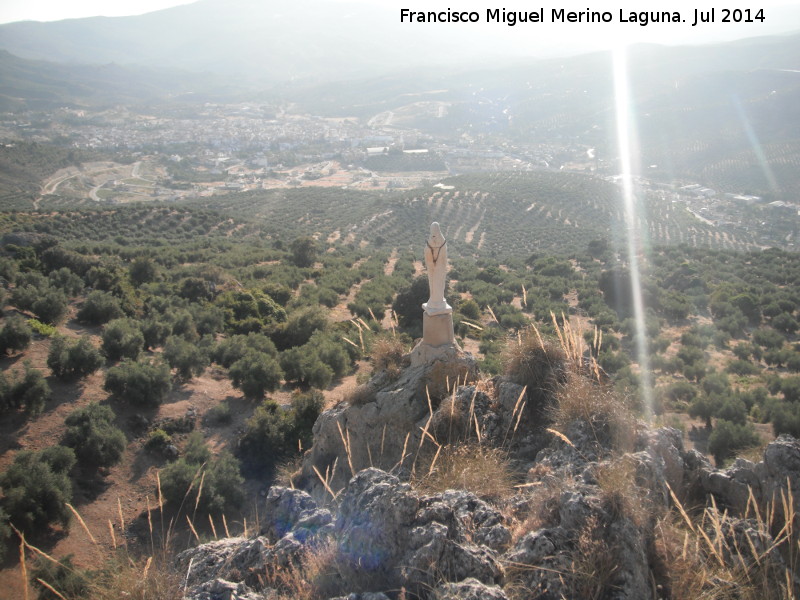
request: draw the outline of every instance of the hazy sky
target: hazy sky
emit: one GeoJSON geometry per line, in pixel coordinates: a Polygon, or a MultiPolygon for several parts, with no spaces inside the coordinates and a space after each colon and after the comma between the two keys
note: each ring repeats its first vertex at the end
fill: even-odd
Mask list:
{"type": "Polygon", "coordinates": [[[51,21],[72,18],[77,18],[93,16],[119,16],[141,14],[177,5],[190,3],[195,0],[73,0],[0,0],[0,22],[10,22],[24,20],[51,21]]]}

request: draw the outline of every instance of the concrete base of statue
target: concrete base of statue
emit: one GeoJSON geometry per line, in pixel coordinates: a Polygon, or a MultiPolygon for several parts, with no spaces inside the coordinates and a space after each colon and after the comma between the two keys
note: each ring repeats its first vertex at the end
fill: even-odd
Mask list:
{"type": "Polygon", "coordinates": [[[436,360],[445,360],[455,357],[462,350],[455,341],[452,310],[448,305],[449,310],[439,311],[435,314],[430,314],[426,309],[423,313],[423,338],[411,352],[410,357],[412,367],[430,363],[436,360]]]}

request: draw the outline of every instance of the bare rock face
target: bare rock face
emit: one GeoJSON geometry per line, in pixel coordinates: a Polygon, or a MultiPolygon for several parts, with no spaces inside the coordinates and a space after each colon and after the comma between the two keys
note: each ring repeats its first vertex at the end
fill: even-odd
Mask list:
{"type": "MultiPolygon", "coordinates": [[[[306,492],[279,487],[271,488],[267,501],[268,523],[260,535],[250,539],[236,538],[208,543],[183,552],[178,557],[178,568],[186,577],[190,600],[211,600],[210,589],[230,589],[221,582],[236,581],[254,587],[263,582],[258,576],[299,564],[305,552],[326,544],[335,545],[338,569],[362,581],[380,582],[381,588],[374,593],[404,588],[416,596],[424,595],[442,580],[459,581],[470,577],[487,585],[496,585],[502,581],[504,570],[498,557],[510,544],[511,536],[502,513],[467,491],[452,491],[430,496],[421,496],[396,477],[378,469],[366,469],[351,480],[341,499],[340,510],[331,523],[329,510],[318,507],[306,492]],[[315,531],[308,526],[309,520],[321,524],[315,531]]],[[[244,598],[249,589],[240,586],[230,598],[244,598]]]]}
{"type": "MultiPolygon", "coordinates": [[[[405,588],[408,597],[426,600],[464,598],[503,600],[508,589],[523,589],[532,600],[554,600],[570,596],[585,583],[580,578],[592,573],[591,590],[604,589],[605,597],[621,600],[653,599],[650,550],[654,539],[652,513],[620,508],[634,493],[655,512],[668,510],[667,483],[678,497],[695,485],[695,493],[716,495],[719,501],[739,502],[741,485],[748,480],[761,495],[797,478],[800,442],[784,436],[766,448],[764,461],[757,464],[740,461],[724,471],[715,470],[695,452],[685,452],[674,429],[646,430],[637,441],[637,451],[615,458],[602,453],[588,438],[581,441],[579,427],[571,432],[580,446],[552,438],[542,460],[549,463],[547,478],[570,482],[550,487],[550,497],[536,496],[536,486],[524,487],[500,509],[468,491],[450,490],[425,496],[393,474],[370,467],[355,474],[337,500],[339,509],[322,508],[306,491],[273,486],[267,496],[264,527],[257,537],[217,540],[179,554],[177,568],[185,575],[188,600],[254,600],[273,597],[281,591],[264,586],[270,574],[290,571],[319,550],[325,551],[330,561],[324,572],[334,572],[331,597],[368,600],[382,600],[405,588]],[[620,463],[633,472],[636,487],[612,489],[601,481],[604,469],[617,469],[620,463]],[[578,470],[568,463],[574,451],[582,455],[578,470]],[[596,459],[588,460],[584,452],[597,451],[596,459]]],[[[718,511],[707,522],[709,537],[721,532],[725,548],[741,550],[721,555],[733,567],[747,568],[772,551],[775,565],[782,564],[769,534],[754,521],[718,511]]]]}
{"type": "Polygon", "coordinates": [[[445,379],[454,384],[457,379],[474,378],[477,373],[477,364],[470,354],[458,353],[446,360],[438,360],[419,366],[405,368],[397,380],[391,382],[384,373],[378,374],[369,385],[374,391],[373,397],[358,405],[343,404],[325,412],[319,417],[313,428],[314,445],[304,458],[300,485],[315,497],[325,496],[325,488],[319,476],[328,477],[328,486],[335,491],[342,489],[353,475],[362,469],[370,467],[400,470],[410,465],[407,455],[419,445],[421,430],[430,415],[429,395],[436,406],[446,393],[445,379]]]}
{"type": "Polygon", "coordinates": [[[354,477],[343,497],[335,534],[345,555],[364,569],[378,571],[389,586],[404,587],[417,592],[430,587],[441,574],[456,580],[471,576],[487,583],[499,582],[503,572],[494,550],[471,543],[467,534],[467,523],[477,531],[502,524],[503,516],[468,492],[449,492],[443,495],[421,497],[394,476],[376,469],[367,469],[354,477]]]}
{"type": "MultiPolygon", "coordinates": [[[[380,374],[373,382],[375,395],[357,406],[342,405],[323,414],[314,426],[315,444],[303,461],[305,490],[273,486],[266,497],[262,529],[256,537],[220,540],[180,553],[177,568],[186,576],[187,600],[252,600],[275,597],[287,590],[270,590],[270,576],[302,567],[309,556],[324,562],[317,592],[334,600],[381,600],[397,597],[399,589],[414,600],[502,600],[521,588],[531,600],[559,600],[585,590],[613,600],[656,600],[653,577],[656,518],[672,508],[674,497],[697,504],[713,496],[721,510],[710,514],[708,536],[721,535],[727,548],[747,549],[720,555],[731,568],[745,569],[772,552],[775,564],[782,564],[768,531],[744,517],[749,498],[763,504],[800,488],[800,442],[785,435],[768,446],[760,463],[738,459],[728,469],[716,470],[702,454],[684,449],[680,432],[669,428],[651,429],[644,425],[630,428],[627,454],[615,449],[602,423],[572,422],[559,435],[547,430],[546,424],[518,411],[521,387],[500,379],[478,385],[464,385],[445,397],[437,387],[452,363],[434,363],[428,366],[407,368],[395,382],[380,374]],[[490,502],[467,490],[448,490],[433,494],[422,493],[407,483],[423,429],[439,440],[502,449],[527,478],[512,496],[490,502]],[[435,389],[429,405],[426,388],[435,389]]],[[[475,363],[464,355],[454,366],[468,371],[475,363]]],[[[724,588],[723,581],[708,584],[724,588]]]]}
{"type": "MultiPolygon", "coordinates": [[[[745,512],[751,492],[755,501],[761,504],[781,502],[782,493],[788,497],[787,491],[800,489],[800,442],[791,436],[781,435],[765,449],[763,460],[757,464],[738,457],[728,469],[716,470],[703,456],[693,455],[688,466],[688,475],[702,493],[715,495],[717,503],[741,513],[745,512]]],[[[794,493],[794,511],[800,510],[800,496],[794,493]]]]}
{"type": "Polygon", "coordinates": [[[488,586],[473,578],[469,578],[457,583],[446,583],[440,586],[434,591],[434,598],[437,600],[507,600],[507,596],[503,590],[496,586],[488,586]]]}
{"type": "Polygon", "coordinates": [[[254,592],[248,588],[245,584],[232,582],[221,579],[214,579],[214,580],[206,582],[193,589],[190,595],[186,596],[187,600],[264,600],[265,596],[254,592]]]}

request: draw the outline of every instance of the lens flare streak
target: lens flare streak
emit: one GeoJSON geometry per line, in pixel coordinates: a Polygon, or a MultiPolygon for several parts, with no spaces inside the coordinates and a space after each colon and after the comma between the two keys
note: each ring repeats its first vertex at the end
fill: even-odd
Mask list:
{"type": "Polygon", "coordinates": [[[648,351],[644,305],[641,282],[641,268],[639,258],[642,250],[641,235],[637,208],[638,201],[634,186],[634,160],[633,153],[635,132],[632,127],[634,117],[630,103],[626,48],[617,48],[613,53],[613,67],[618,146],[621,172],[621,180],[626,230],[627,250],[630,274],[632,300],[636,333],[635,337],[637,360],[640,367],[641,392],[645,417],[650,421],[653,413],[652,377],[648,351]]]}

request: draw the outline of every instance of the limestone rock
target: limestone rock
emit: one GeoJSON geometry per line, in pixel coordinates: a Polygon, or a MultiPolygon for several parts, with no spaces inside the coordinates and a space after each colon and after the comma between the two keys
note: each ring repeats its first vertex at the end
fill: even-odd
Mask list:
{"type": "MultiPolygon", "coordinates": [[[[714,469],[706,459],[687,452],[687,475],[695,484],[695,488],[702,493],[714,495],[722,506],[730,508],[739,513],[745,512],[751,491],[754,499],[761,504],[780,502],[781,492],[786,492],[790,486],[795,491],[800,485],[800,441],[788,435],[782,435],[766,447],[762,461],[755,463],[739,458],[729,468],[722,470],[714,469]]],[[[800,496],[794,494],[795,510],[800,510],[800,496]]]]}
{"type": "Polygon", "coordinates": [[[262,594],[258,594],[252,591],[243,583],[235,583],[221,579],[215,579],[194,587],[184,596],[185,600],[265,600],[270,597],[262,594]]]}
{"type": "Polygon", "coordinates": [[[190,588],[217,579],[247,581],[251,575],[258,572],[263,573],[271,559],[271,550],[269,542],[266,538],[258,537],[249,539],[234,537],[208,543],[181,552],[176,559],[178,570],[185,575],[185,581],[190,588]]]}
{"type": "Polygon", "coordinates": [[[316,530],[332,521],[330,511],[318,509],[317,504],[306,491],[277,486],[272,486],[267,496],[265,506],[265,524],[262,528],[262,534],[274,540],[279,539],[296,526],[303,527],[310,530],[316,530]]]}
{"type": "Polygon", "coordinates": [[[409,468],[412,459],[407,456],[418,448],[422,429],[430,417],[427,388],[436,405],[444,394],[444,382],[447,377],[452,383],[458,375],[463,379],[465,373],[475,376],[477,372],[477,363],[471,355],[460,351],[444,360],[438,360],[418,366],[405,368],[397,380],[390,381],[381,373],[368,384],[375,391],[374,400],[358,405],[342,404],[321,414],[313,427],[314,445],[304,456],[300,486],[316,497],[323,498],[327,493],[314,468],[324,477],[329,473],[328,486],[336,491],[343,489],[353,474],[365,468],[375,467],[387,470],[409,468]],[[349,439],[349,453],[344,443],[349,439]]]}
{"type": "Polygon", "coordinates": [[[499,587],[486,585],[473,578],[469,578],[457,583],[446,583],[438,587],[434,592],[433,597],[437,600],[507,600],[507,596],[503,590],[499,587]]]}
{"type": "Polygon", "coordinates": [[[334,598],[330,598],[329,600],[390,600],[384,593],[380,592],[368,592],[366,593],[352,593],[346,596],[342,596],[334,598]]]}

